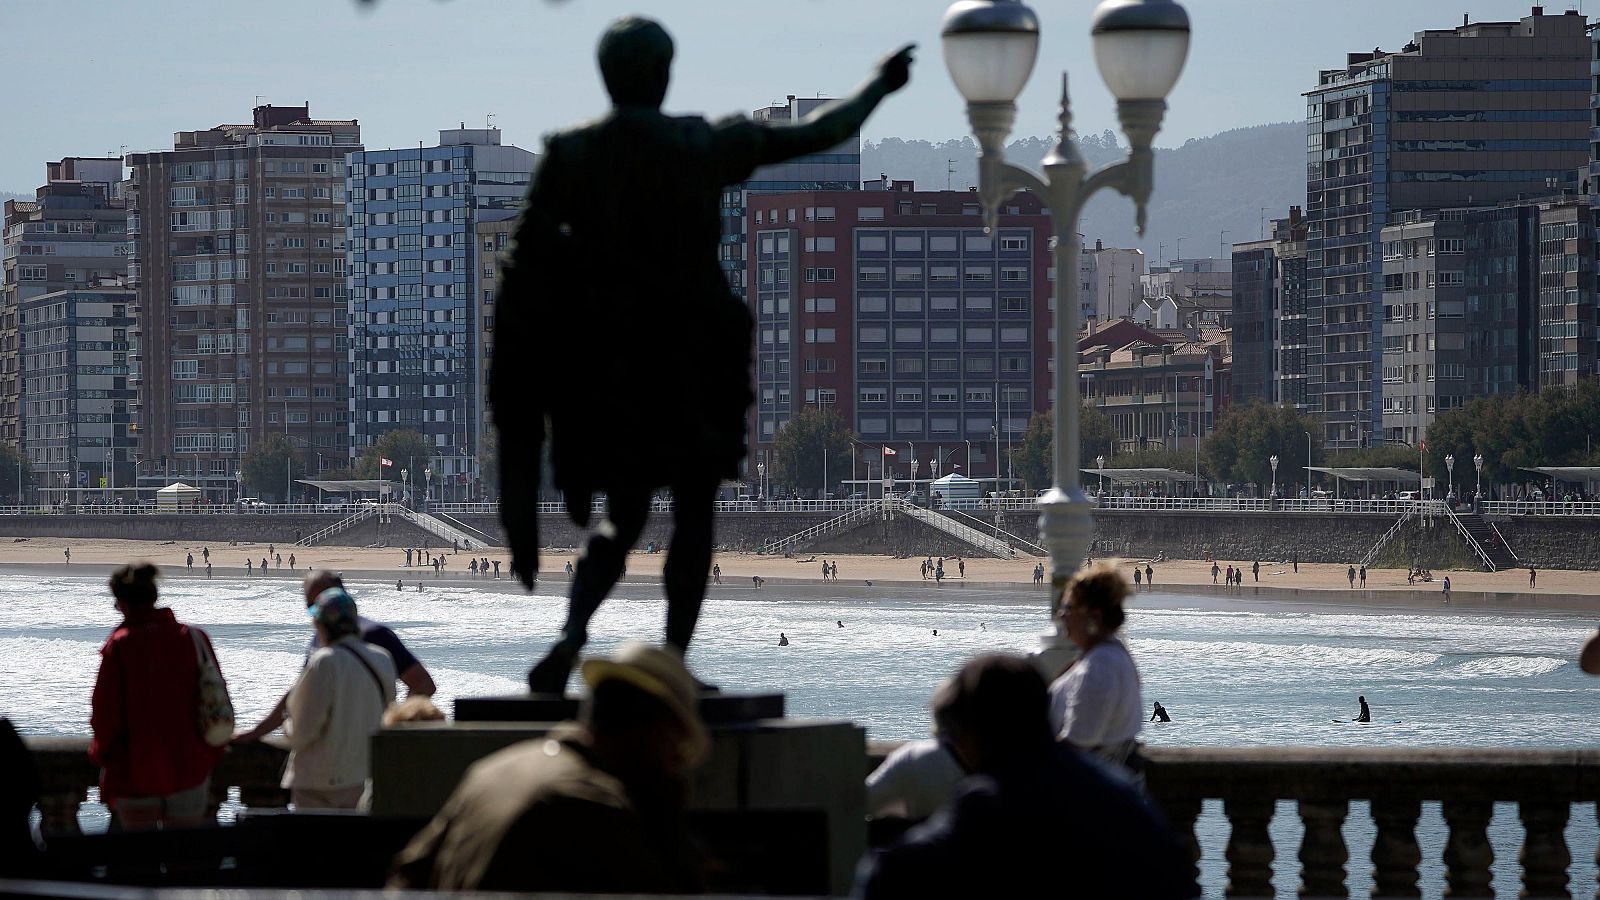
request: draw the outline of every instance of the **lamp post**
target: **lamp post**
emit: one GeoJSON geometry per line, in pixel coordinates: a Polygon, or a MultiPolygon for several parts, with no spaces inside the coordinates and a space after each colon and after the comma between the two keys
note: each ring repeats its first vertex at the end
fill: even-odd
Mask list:
{"type": "Polygon", "coordinates": [[[1312,461],[1311,453],[1312,451],[1312,438],[1309,430],[1304,432],[1307,442],[1307,446],[1306,469],[1305,473],[1306,481],[1306,492],[1305,499],[1309,502],[1311,498],[1310,494],[1311,472],[1310,462],[1312,461]]]}
{"type": "Polygon", "coordinates": [[[1477,481],[1475,489],[1475,501],[1480,504],[1482,497],[1481,484],[1481,475],[1484,462],[1484,458],[1481,453],[1475,453],[1473,460],[1477,474],[1477,481]]]}
{"type": "Polygon", "coordinates": [[[1100,470],[1099,485],[1099,493],[1103,496],[1105,493],[1105,477],[1104,473],[1105,463],[1105,457],[1102,455],[1097,455],[1096,460],[1096,468],[1100,470]]]}
{"type": "Polygon", "coordinates": [[[1445,455],[1444,461],[1447,469],[1447,481],[1448,487],[1447,498],[1453,499],[1454,494],[1453,487],[1453,470],[1455,459],[1452,453],[1445,455]]]}
{"type": "MultiPolygon", "coordinates": [[[[1175,84],[1186,59],[1190,33],[1188,15],[1174,0],[1105,0],[1094,13],[1091,27],[1096,63],[1103,79],[1118,101],[1118,117],[1131,146],[1130,158],[1089,172],[1073,130],[1064,73],[1057,144],[1042,161],[1043,177],[1004,160],[1003,146],[1016,118],[1015,100],[1032,73],[1041,35],[1036,13],[1017,0],[959,0],[947,10],[942,26],[943,51],[952,79],[966,100],[968,117],[979,144],[979,193],[989,231],[997,226],[1000,204],[1015,191],[1028,190],[1044,201],[1052,216],[1055,272],[1053,466],[1052,487],[1039,498],[1041,539],[1051,553],[1051,620],[1060,609],[1069,577],[1083,563],[1093,532],[1089,501],[1082,491],[1079,468],[1080,394],[1077,342],[1081,316],[1077,267],[1082,247],[1076,224],[1085,200],[1103,188],[1112,188],[1135,201],[1138,232],[1143,235],[1153,179],[1153,139],[1166,112],[1165,98],[1175,84]]],[[[1060,633],[1048,639],[1044,669],[1066,661],[1060,633]]]]}
{"type": "Polygon", "coordinates": [[[757,463],[758,481],[758,497],[764,504],[765,498],[765,488],[766,466],[764,462],[757,463]]]}
{"type": "Polygon", "coordinates": [[[1276,479],[1276,473],[1279,463],[1279,457],[1275,454],[1269,457],[1269,464],[1272,474],[1272,481],[1270,499],[1277,500],[1276,479]]]}
{"type": "Polygon", "coordinates": [[[409,470],[406,468],[402,468],[400,473],[402,482],[404,486],[404,499],[407,503],[414,502],[410,496],[409,475],[409,470]]]}
{"type": "Polygon", "coordinates": [[[424,478],[424,489],[423,508],[425,512],[429,504],[431,488],[431,466],[424,468],[423,472],[424,478]]]}

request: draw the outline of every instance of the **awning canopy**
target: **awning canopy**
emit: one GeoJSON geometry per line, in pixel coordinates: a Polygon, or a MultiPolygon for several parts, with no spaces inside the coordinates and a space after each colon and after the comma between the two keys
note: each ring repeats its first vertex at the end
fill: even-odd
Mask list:
{"type": "Polygon", "coordinates": [[[402,483],[392,479],[382,480],[335,480],[297,479],[298,483],[329,492],[338,493],[369,492],[375,493],[380,491],[391,492],[402,483]]]}
{"type": "Polygon", "coordinates": [[[156,491],[157,495],[198,495],[201,491],[197,488],[181,482],[176,482],[156,491]]]}
{"type": "Polygon", "coordinates": [[[1535,472],[1560,481],[1575,483],[1584,483],[1600,481],[1600,467],[1594,466],[1551,466],[1547,467],[1520,467],[1525,471],[1535,472]]]}
{"type": "Polygon", "coordinates": [[[1418,481],[1419,472],[1389,467],[1306,467],[1309,471],[1332,476],[1340,480],[1357,483],[1412,483],[1418,481]]]}
{"type": "Polygon", "coordinates": [[[1203,480],[1197,478],[1194,473],[1164,468],[1084,468],[1082,472],[1099,477],[1103,477],[1115,483],[1138,483],[1161,482],[1196,483],[1203,480]]]}

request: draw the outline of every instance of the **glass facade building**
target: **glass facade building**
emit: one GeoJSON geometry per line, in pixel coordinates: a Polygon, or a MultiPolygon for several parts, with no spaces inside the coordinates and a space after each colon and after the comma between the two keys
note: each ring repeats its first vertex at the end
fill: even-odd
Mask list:
{"type": "Polygon", "coordinates": [[[350,457],[352,461],[388,430],[411,429],[421,434],[434,452],[432,460],[414,462],[446,477],[445,497],[474,497],[478,468],[481,354],[479,289],[483,282],[476,229],[480,223],[514,217],[526,192],[535,154],[513,146],[501,146],[498,128],[441,130],[439,146],[351,153],[348,157],[347,273],[350,302],[350,457]]]}

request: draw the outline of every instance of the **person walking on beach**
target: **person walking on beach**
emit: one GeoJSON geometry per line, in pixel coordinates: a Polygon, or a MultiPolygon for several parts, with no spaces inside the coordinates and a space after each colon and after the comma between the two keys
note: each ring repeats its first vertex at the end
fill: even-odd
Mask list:
{"type": "Polygon", "coordinates": [[[837,564],[836,560],[831,563],[831,574],[830,576],[832,580],[837,580],[838,576],[837,568],[837,564]]]}
{"type": "Polygon", "coordinates": [[[936,564],[935,571],[936,586],[942,586],[942,581],[945,576],[942,557],[936,564]]]}
{"type": "Polygon", "coordinates": [[[1228,564],[1226,571],[1226,583],[1230,586],[1232,586],[1234,582],[1234,568],[1232,564],[1228,564]]]}
{"type": "Polygon", "coordinates": [[[1220,569],[1217,563],[1213,562],[1211,569],[1211,576],[1213,580],[1213,584],[1216,584],[1220,569]]]}
{"type": "Polygon", "coordinates": [[[764,580],[761,576],[757,575],[752,577],[752,581],[755,589],[759,590],[761,587],[764,580]]]}
{"type": "Polygon", "coordinates": [[[381,725],[383,713],[395,699],[395,664],[387,650],[361,640],[361,628],[355,600],[340,586],[322,591],[311,610],[317,643],[322,645],[311,655],[287,697],[289,756],[281,786],[290,790],[294,809],[356,809],[365,790],[370,773],[370,737],[381,725]]]}
{"type": "Polygon", "coordinates": [[[292,552],[289,558],[289,563],[291,570],[296,569],[296,557],[292,552]]]}
{"type": "Polygon", "coordinates": [[[495,580],[500,580],[500,573],[501,561],[497,559],[492,561],[493,568],[493,572],[495,580]]]}
{"type": "Polygon", "coordinates": [[[212,565],[208,560],[205,565],[206,576],[208,579],[212,577],[212,565]]]}
{"type": "Polygon", "coordinates": [[[253,565],[253,561],[248,556],[246,560],[247,566],[247,575],[253,574],[254,570],[253,565]]]}
{"type": "Polygon", "coordinates": [[[1366,587],[1367,575],[1367,569],[1364,564],[1360,568],[1359,575],[1360,584],[1363,589],[1366,587]]]}
{"type": "Polygon", "coordinates": [[[1147,562],[1144,568],[1145,582],[1147,591],[1151,587],[1153,587],[1153,569],[1149,563],[1147,562]]]}
{"type": "Polygon", "coordinates": [[[1292,553],[1292,564],[1294,573],[1298,575],[1298,551],[1296,548],[1292,553]]]}
{"type": "Polygon", "coordinates": [[[1371,715],[1369,707],[1363,695],[1358,697],[1358,701],[1360,706],[1360,710],[1358,715],[1353,721],[1360,723],[1370,723],[1371,719],[1371,715]]]}
{"type": "Polygon", "coordinates": [[[71,559],[71,553],[70,548],[65,548],[64,553],[66,564],[70,565],[71,559]]]}
{"type": "Polygon", "coordinates": [[[1532,588],[1536,587],[1537,572],[1535,568],[1530,565],[1528,570],[1529,574],[1529,587],[1532,588]]]}
{"type": "Polygon", "coordinates": [[[928,562],[924,560],[919,563],[922,579],[926,580],[928,577],[928,562]]]}
{"type": "Polygon", "coordinates": [[[171,608],[156,608],[158,569],[149,563],[120,566],[111,576],[108,584],[123,619],[100,648],[101,663],[91,697],[89,760],[100,768],[100,798],[111,811],[114,828],[146,828],[200,825],[206,810],[209,776],[225,749],[208,744],[197,725],[199,714],[197,687],[202,659],[215,666],[215,653],[206,633],[176,620],[171,608]]]}
{"type": "Polygon", "coordinates": [[[1259,581],[1260,563],[1258,559],[1253,562],[1252,569],[1253,581],[1258,583],[1259,581]]]}
{"type": "Polygon", "coordinates": [[[965,565],[964,558],[958,558],[957,560],[958,570],[958,574],[963,580],[965,576],[965,565]]]}
{"type": "Polygon", "coordinates": [[[829,566],[827,562],[823,560],[822,565],[822,578],[825,582],[829,577],[829,566]]]}
{"type": "Polygon", "coordinates": [[[1354,565],[1347,567],[1347,576],[1351,590],[1355,588],[1356,572],[1354,565]]]}
{"type": "Polygon", "coordinates": [[[203,546],[202,551],[202,559],[208,563],[209,563],[210,554],[208,546],[203,546]]]}
{"type": "Polygon", "coordinates": [[[721,584],[721,573],[720,564],[714,564],[711,571],[713,583],[717,584],[721,584]]]}
{"type": "Polygon", "coordinates": [[[1137,565],[1133,566],[1134,587],[1135,593],[1140,589],[1142,582],[1142,569],[1137,565]]]}
{"type": "Polygon", "coordinates": [[[1443,596],[1446,603],[1450,602],[1451,598],[1451,578],[1447,575],[1443,579],[1442,588],[1443,596]]]}
{"type": "Polygon", "coordinates": [[[259,574],[264,576],[266,571],[268,570],[268,562],[267,557],[263,556],[260,562],[260,567],[259,574]]]}
{"type": "Polygon", "coordinates": [[[192,552],[189,552],[186,556],[186,570],[192,572],[193,570],[194,556],[192,552]]]}
{"type": "Polygon", "coordinates": [[[404,567],[411,567],[412,553],[411,548],[406,548],[404,551],[404,567]]]}

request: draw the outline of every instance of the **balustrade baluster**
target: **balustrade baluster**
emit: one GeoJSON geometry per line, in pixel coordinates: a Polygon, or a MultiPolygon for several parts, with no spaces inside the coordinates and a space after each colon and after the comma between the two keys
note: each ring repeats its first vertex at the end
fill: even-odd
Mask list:
{"type": "Polygon", "coordinates": [[[45,835],[58,834],[70,835],[80,833],[80,826],[77,818],[80,805],[87,799],[87,787],[45,790],[37,803],[41,814],[40,832],[45,835]]]}
{"type": "Polygon", "coordinates": [[[1447,800],[1442,803],[1442,814],[1449,828],[1449,837],[1442,857],[1446,865],[1447,895],[1453,897],[1494,897],[1491,868],[1494,860],[1494,852],[1487,835],[1487,827],[1493,815],[1493,803],[1487,800],[1447,800]]]}
{"type": "Polygon", "coordinates": [[[1342,826],[1348,814],[1348,800],[1311,801],[1302,799],[1298,804],[1304,830],[1299,856],[1302,866],[1300,894],[1307,897],[1348,897],[1345,866],[1349,858],[1348,849],[1342,833],[1342,826]]]}
{"type": "Polygon", "coordinates": [[[1224,812],[1230,822],[1231,829],[1225,855],[1229,863],[1226,897],[1272,897],[1274,893],[1272,885],[1274,850],[1268,828],[1275,809],[1275,799],[1251,797],[1247,798],[1229,798],[1224,801],[1224,812]]]}
{"type": "Polygon", "coordinates": [[[1518,807],[1525,832],[1520,858],[1523,868],[1523,889],[1520,896],[1528,898],[1570,898],[1567,869],[1571,862],[1571,856],[1565,840],[1565,830],[1570,814],[1570,804],[1565,801],[1522,801],[1518,807]]]}
{"type": "Polygon", "coordinates": [[[1374,897],[1420,897],[1418,866],[1421,860],[1421,853],[1415,837],[1415,827],[1420,814],[1420,800],[1392,799],[1374,799],[1371,803],[1372,814],[1377,830],[1371,857],[1373,862],[1374,897]]]}
{"type": "Polygon", "coordinates": [[[1198,799],[1168,799],[1159,801],[1159,805],[1165,816],[1170,827],[1181,843],[1187,850],[1191,865],[1191,875],[1199,880],[1199,861],[1201,857],[1201,848],[1195,833],[1195,824],[1202,810],[1202,801],[1198,799]]]}

